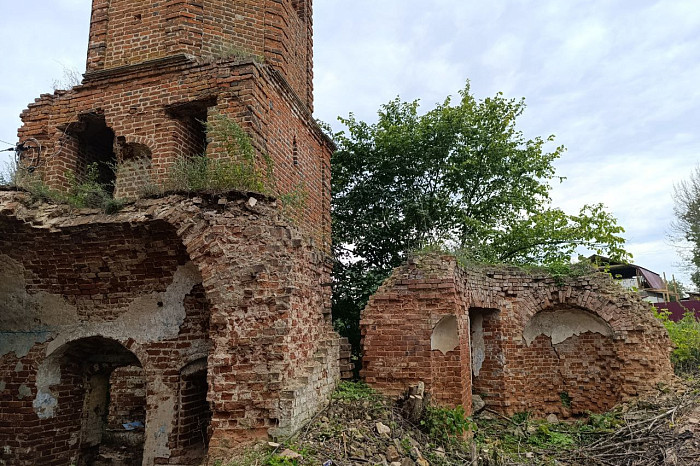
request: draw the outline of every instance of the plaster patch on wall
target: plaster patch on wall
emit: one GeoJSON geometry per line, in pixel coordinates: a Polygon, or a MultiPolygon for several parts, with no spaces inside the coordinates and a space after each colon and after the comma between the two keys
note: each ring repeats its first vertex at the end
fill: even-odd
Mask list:
{"type": "Polygon", "coordinates": [[[483,314],[479,312],[476,312],[470,315],[471,325],[471,343],[472,365],[473,376],[478,377],[486,357],[485,352],[485,347],[483,323],[483,314]]]}
{"type": "MultiPolygon", "coordinates": [[[[36,380],[37,394],[33,404],[34,409],[40,419],[47,419],[54,416],[57,401],[51,390],[51,386],[60,383],[59,349],[68,342],[98,335],[119,341],[132,338],[143,343],[163,340],[177,337],[181,326],[186,316],[184,302],[186,295],[190,293],[196,284],[200,284],[202,280],[198,270],[193,263],[189,262],[178,268],[174,275],[172,284],[162,293],[154,293],[134,299],[123,314],[113,322],[80,323],[76,320],[63,328],[61,333],[47,346],[47,357],[39,367],[36,380]]],[[[201,351],[200,347],[193,350],[201,351]]]]}
{"type": "Polygon", "coordinates": [[[8,256],[0,254],[0,330],[0,357],[13,352],[19,358],[26,356],[34,345],[48,341],[56,329],[65,323],[77,320],[77,309],[65,301],[62,297],[43,292],[28,294],[27,289],[25,270],[22,265],[8,256]]]}
{"type": "Polygon", "coordinates": [[[456,317],[453,314],[442,318],[434,328],[431,337],[431,350],[440,350],[444,355],[455,349],[459,346],[459,335],[457,321],[456,317]]]}
{"type": "Polygon", "coordinates": [[[143,464],[153,464],[153,459],[157,457],[170,457],[171,451],[168,445],[168,441],[173,429],[173,413],[177,412],[177,405],[176,401],[177,397],[168,384],[164,383],[162,379],[158,378],[152,383],[151,390],[158,394],[157,402],[152,409],[148,409],[146,423],[146,435],[144,447],[144,453],[143,464]]]}
{"type": "Polygon", "coordinates": [[[57,401],[50,389],[51,386],[60,383],[61,374],[60,371],[60,366],[54,358],[49,357],[42,362],[38,369],[36,378],[37,390],[37,394],[33,402],[33,407],[35,411],[40,419],[48,419],[53,417],[57,405],[57,401]]]}
{"type": "Polygon", "coordinates": [[[18,398],[21,399],[28,398],[32,396],[32,390],[26,385],[22,384],[19,388],[18,393],[18,398]]]}
{"type": "Polygon", "coordinates": [[[553,346],[561,343],[567,339],[576,335],[580,335],[587,332],[596,333],[609,337],[613,337],[613,332],[610,326],[601,318],[586,311],[574,309],[569,309],[565,310],[544,311],[534,315],[523,330],[523,336],[528,346],[540,335],[551,337],[553,346]]]}
{"type": "Polygon", "coordinates": [[[184,306],[185,297],[191,292],[194,287],[202,282],[201,275],[196,267],[191,261],[184,265],[179,267],[174,274],[173,281],[163,293],[156,292],[135,298],[117,319],[111,322],[74,323],[48,345],[47,351],[49,355],[68,342],[86,337],[98,335],[119,341],[131,338],[141,343],[160,341],[177,337],[186,316],[186,310],[184,306]]]}
{"type": "Polygon", "coordinates": [[[0,393],[4,391],[6,388],[6,382],[4,380],[0,380],[0,393]]]}

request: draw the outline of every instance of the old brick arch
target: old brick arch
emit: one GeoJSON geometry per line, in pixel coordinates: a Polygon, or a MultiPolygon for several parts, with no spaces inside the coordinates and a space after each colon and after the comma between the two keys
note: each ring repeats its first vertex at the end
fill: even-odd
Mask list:
{"type": "MultiPolygon", "coordinates": [[[[0,193],[0,352],[0,378],[13,400],[25,408],[17,415],[19,429],[11,433],[0,428],[0,442],[8,445],[13,464],[41,464],[61,466],[80,456],[79,443],[45,433],[61,430],[61,421],[50,416],[37,423],[33,404],[41,362],[68,342],[97,336],[115,341],[138,356],[143,372],[143,382],[125,368],[114,369],[112,382],[129,378],[146,392],[146,416],[142,464],[187,464],[248,440],[293,432],[324,403],[338,373],[339,338],[333,332],[324,294],[314,291],[328,274],[329,263],[316,246],[283,221],[274,200],[237,193],[217,197],[189,198],[177,196],[139,201],[110,216],[86,210],[72,213],[60,206],[33,207],[27,194],[0,193]],[[31,443],[32,454],[21,448],[31,443]],[[48,457],[52,452],[59,448],[60,454],[48,457]],[[185,454],[197,450],[196,458],[185,454]],[[190,393],[194,403],[185,401],[190,393]]],[[[11,407],[0,399],[0,412],[11,407]]],[[[83,407],[69,404],[75,414],[83,407]]]]}
{"type": "Polygon", "coordinates": [[[543,273],[531,274],[514,267],[477,266],[459,267],[454,257],[432,254],[417,256],[395,271],[370,300],[362,315],[364,355],[362,375],[369,384],[389,394],[401,393],[410,385],[422,380],[438,402],[450,406],[463,405],[470,409],[472,393],[482,396],[488,406],[505,414],[527,411],[537,415],[556,414],[567,418],[587,411],[601,412],[624,400],[651,389],[656,383],[672,376],[669,358],[670,342],[662,326],[653,316],[648,305],[615,285],[610,278],[600,273],[558,281],[543,273]]]}
{"type": "Polygon", "coordinates": [[[178,379],[170,376],[193,359],[208,355],[211,348],[209,304],[198,269],[191,261],[174,228],[164,220],[137,218],[116,220],[105,217],[84,223],[79,221],[43,228],[26,221],[19,217],[5,216],[0,219],[0,274],[7,285],[0,292],[3,296],[0,331],[23,336],[24,340],[9,343],[8,353],[0,351],[0,379],[13,381],[11,364],[26,368],[27,378],[20,401],[27,405],[16,436],[24,443],[30,438],[40,438],[26,462],[37,464],[68,464],[78,460],[88,464],[101,456],[117,455],[128,464],[152,464],[160,457],[161,464],[171,464],[177,457],[170,448],[177,415],[178,379]],[[92,366],[68,371],[60,367],[64,361],[90,360],[95,355],[101,356],[92,366]],[[83,392],[51,388],[54,382],[62,383],[61,374],[72,377],[74,387],[84,387],[83,392]],[[71,424],[71,420],[84,418],[88,401],[101,415],[83,425],[71,424]],[[122,457],[137,451],[137,456],[122,457]],[[61,435],[47,435],[55,431],[61,435]]]}
{"type": "Polygon", "coordinates": [[[82,464],[89,465],[108,460],[116,454],[132,464],[140,464],[143,456],[144,436],[146,417],[145,375],[139,358],[118,341],[100,336],[89,336],[70,341],[48,354],[39,367],[37,382],[37,394],[33,404],[40,419],[51,419],[60,424],[66,433],[72,433],[72,440],[77,443],[76,456],[82,464]],[[131,423],[128,429],[124,428],[125,423],[131,423]]]}
{"type": "Polygon", "coordinates": [[[533,411],[560,414],[566,417],[592,411],[606,411],[621,400],[618,389],[620,382],[619,371],[622,359],[618,357],[614,337],[615,331],[609,323],[594,313],[576,306],[556,305],[538,312],[531,317],[523,328],[523,341],[517,347],[519,353],[514,359],[523,362],[513,375],[538,381],[527,385],[520,395],[520,405],[523,411],[533,411]]]}

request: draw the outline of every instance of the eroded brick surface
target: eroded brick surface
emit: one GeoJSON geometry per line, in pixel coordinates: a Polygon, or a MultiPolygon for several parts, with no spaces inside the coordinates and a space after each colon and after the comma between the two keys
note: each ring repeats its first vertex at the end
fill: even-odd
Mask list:
{"type": "MultiPolygon", "coordinates": [[[[115,215],[36,204],[24,193],[0,192],[0,446],[0,464],[37,465],[100,464],[199,464],[206,458],[210,463],[248,439],[291,434],[325,402],[340,374],[340,343],[330,324],[330,156],[334,146],[312,118],[312,0],[223,0],[148,2],[137,0],[93,0],[86,75],[79,86],[38,97],[21,115],[21,163],[53,190],[66,191],[94,165],[97,178],[116,198],[134,201],[173,187],[166,184],[174,163],[199,154],[214,160],[230,156],[230,138],[205,129],[205,124],[228,119],[248,134],[262,171],[272,161],[272,180],[266,188],[277,196],[289,194],[302,202],[284,209],[272,198],[244,193],[192,199],[176,196],[136,202],[115,215]]],[[[347,353],[341,365],[347,375],[347,353]]]]}
{"type": "Polygon", "coordinates": [[[392,395],[401,393],[410,385],[422,380],[439,403],[471,407],[471,393],[481,395],[489,406],[505,414],[528,411],[539,415],[553,413],[566,417],[591,411],[601,413],[621,401],[637,395],[674,376],[669,359],[670,343],[663,326],[653,317],[649,305],[623,290],[602,274],[566,279],[562,284],[543,274],[530,275],[518,269],[491,267],[467,269],[458,267],[452,257],[429,255],[416,258],[396,270],[371,299],[362,316],[363,348],[364,354],[362,375],[369,384],[392,395]],[[460,345],[446,353],[431,346],[431,338],[438,323],[448,315],[457,318],[456,335],[460,345]]]}
{"type": "Polygon", "coordinates": [[[23,124],[18,133],[19,139],[33,149],[24,154],[25,163],[37,165],[43,179],[51,188],[68,189],[71,172],[80,178],[90,163],[98,163],[106,181],[110,176],[107,164],[116,168],[115,197],[134,199],[162,184],[175,160],[204,154],[213,159],[226,156],[223,143],[204,131],[203,124],[225,115],[246,130],[260,158],[269,157],[274,166],[273,173],[278,194],[294,194],[304,199],[304,207],[294,215],[300,226],[328,249],[330,242],[330,156],[333,144],[321,131],[312,116],[312,37],[310,0],[262,2],[258,0],[146,3],[135,0],[94,1],[87,71],[83,83],[69,90],[42,95],[21,114],[23,124]]]}
{"type": "Polygon", "coordinates": [[[324,252],[284,219],[275,200],[232,193],[226,197],[188,199],[178,196],[140,201],[111,216],[91,211],[73,211],[63,206],[33,205],[28,194],[5,192],[0,194],[0,302],[4,303],[0,321],[0,443],[6,446],[0,457],[7,464],[67,465],[86,455],[108,456],[110,442],[120,445],[142,442],[143,464],[197,464],[208,445],[211,459],[237,447],[241,440],[292,433],[325,402],[339,375],[340,342],[330,323],[328,292],[321,285],[329,281],[330,262],[324,252]],[[108,424],[99,432],[89,429],[96,421],[85,413],[104,410],[108,424]],[[145,431],[128,434],[119,426],[136,420],[145,424],[145,431]],[[100,389],[110,389],[111,405],[100,405],[100,389]]]}

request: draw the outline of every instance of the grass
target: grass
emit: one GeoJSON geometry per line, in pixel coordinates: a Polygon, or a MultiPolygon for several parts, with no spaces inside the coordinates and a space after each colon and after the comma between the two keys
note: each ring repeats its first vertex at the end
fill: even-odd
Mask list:
{"type": "Polygon", "coordinates": [[[16,186],[25,190],[30,193],[32,200],[57,204],[64,204],[77,209],[90,208],[99,209],[109,214],[116,213],[125,205],[125,200],[113,198],[110,188],[112,187],[99,182],[99,171],[97,163],[88,165],[84,174],[79,177],[69,170],[66,177],[68,181],[69,187],[66,191],[61,191],[50,188],[35,174],[26,174],[21,177],[16,177],[16,186]]]}
{"type": "MultiPolygon", "coordinates": [[[[206,131],[216,149],[223,149],[222,157],[214,159],[201,155],[179,157],[169,168],[163,183],[153,183],[142,186],[138,197],[160,197],[168,193],[205,194],[222,194],[233,191],[253,192],[276,197],[281,201],[284,215],[293,222],[300,217],[307,203],[308,193],[303,182],[287,192],[280,192],[273,174],[273,164],[269,155],[256,151],[249,136],[234,119],[221,115],[211,117],[206,124],[206,131]]],[[[99,180],[99,165],[91,164],[86,169],[85,173],[79,176],[70,171],[66,172],[69,188],[65,191],[55,190],[46,185],[36,173],[27,173],[21,176],[17,166],[9,166],[0,172],[0,184],[26,189],[35,201],[42,201],[57,204],[65,204],[75,208],[98,208],[107,213],[118,212],[124,205],[126,200],[114,198],[112,194],[114,186],[101,184],[99,180]]],[[[109,166],[119,178],[119,166],[109,166]]]]}

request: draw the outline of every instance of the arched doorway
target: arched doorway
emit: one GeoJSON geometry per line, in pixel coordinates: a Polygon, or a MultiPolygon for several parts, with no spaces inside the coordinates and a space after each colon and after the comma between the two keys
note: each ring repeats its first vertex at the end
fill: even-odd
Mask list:
{"type": "Polygon", "coordinates": [[[63,413],[64,417],[71,419],[74,428],[79,431],[78,466],[87,466],[113,464],[141,465],[144,441],[146,406],[146,378],[139,359],[130,351],[117,341],[98,336],[84,338],[67,343],[50,357],[44,364],[53,365],[60,371],[60,383],[48,388],[58,396],[59,409],[72,411],[63,413]],[[73,384],[71,391],[65,389],[73,384]]]}

